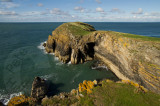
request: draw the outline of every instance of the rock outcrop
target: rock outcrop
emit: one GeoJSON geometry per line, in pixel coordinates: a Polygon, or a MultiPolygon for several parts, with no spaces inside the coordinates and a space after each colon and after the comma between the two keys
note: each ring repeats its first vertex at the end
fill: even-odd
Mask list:
{"type": "Polygon", "coordinates": [[[0,101],[0,106],[4,106],[5,105],[1,102],[0,101]]]}
{"type": "Polygon", "coordinates": [[[61,61],[65,63],[71,61],[72,64],[82,63],[88,60],[92,60],[94,56],[89,54],[95,54],[90,52],[94,52],[93,50],[93,45],[90,45],[90,43],[93,43],[92,39],[89,39],[88,35],[89,36],[91,32],[95,31],[94,27],[88,24],[83,23],[79,22],[74,22],[76,23],[66,23],[60,26],[52,32],[52,37],[50,34],[47,41],[46,46],[45,48],[48,53],[55,53],[55,57],[56,55],[59,59],[61,61]],[[91,47],[92,49],[90,49],[91,47]]]}
{"type": "Polygon", "coordinates": [[[135,35],[121,33],[117,32],[105,31],[97,31],[96,37],[100,38],[96,41],[95,52],[95,56],[104,62],[120,79],[127,80],[131,80],[142,85],[151,90],[155,92],[160,93],[160,40],[159,38],[143,37],[135,35]],[[156,39],[157,41],[154,40],[156,39]]]}
{"type": "Polygon", "coordinates": [[[74,22],[76,23],[66,23],[60,26],[52,32],[52,36],[50,35],[49,34],[48,40],[46,44],[46,50],[48,53],[53,52],[55,53],[55,56],[59,57],[59,60],[64,62],[65,63],[71,61],[72,64],[82,63],[86,61],[91,60],[95,57],[102,61],[114,72],[116,76],[123,80],[131,80],[144,86],[150,90],[154,91],[155,92],[160,93],[160,38],[144,37],[142,36],[129,34],[110,31],[95,31],[94,27],[91,26],[91,25],[79,22],[74,22]]]}
{"type": "Polygon", "coordinates": [[[35,77],[35,78],[32,84],[31,97],[36,99],[38,101],[44,98],[48,91],[48,86],[47,82],[43,79],[42,79],[39,77],[35,77]]]}

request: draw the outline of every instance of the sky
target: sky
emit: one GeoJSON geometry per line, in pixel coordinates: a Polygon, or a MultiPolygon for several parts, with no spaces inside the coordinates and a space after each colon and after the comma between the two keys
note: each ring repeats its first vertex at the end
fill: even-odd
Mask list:
{"type": "Polygon", "coordinates": [[[0,22],[73,22],[77,21],[86,22],[160,22],[160,0],[0,0],[0,22]]]}

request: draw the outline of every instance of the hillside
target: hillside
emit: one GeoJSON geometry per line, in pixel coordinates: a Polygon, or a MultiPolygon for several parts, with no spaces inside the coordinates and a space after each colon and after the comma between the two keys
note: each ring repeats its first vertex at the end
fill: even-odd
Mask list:
{"type": "Polygon", "coordinates": [[[88,24],[83,23],[79,22],[74,22],[76,23],[65,23],[60,26],[52,32],[52,35],[49,35],[48,40],[46,46],[46,50],[48,53],[53,52],[55,53],[55,56],[59,57],[59,60],[64,62],[65,63],[71,61],[72,64],[76,64],[85,62],[93,59],[96,58],[101,61],[105,63],[107,67],[111,69],[119,79],[127,80],[131,80],[142,85],[151,90],[155,92],[160,93],[160,44],[160,38],[148,37],[137,35],[130,34],[111,31],[95,31],[94,27],[88,24]]]}
{"type": "Polygon", "coordinates": [[[72,64],[84,63],[84,62],[96,59],[106,65],[121,81],[115,82],[106,79],[99,81],[84,81],[80,83],[77,89],[73,89],[71,92],[67,93],[63,92],[58,95],[54,95],[50,97],[46,97],[48,88],[47,81],[38,77],[35,78],[32,85],[31,96],[29,97],[22,95],[18,97],[15,97],[10,100],[9,104],[16,104],[23,105],[21,104],[30,105],[40,104],[46,106],[59,106],[63,105],[84,106],[100,105],[104,106],[109,105],[122,105],[126,106],[131,105],[135,106],[139,105],[146,106],[158,106],[160,102],[160,42],[160,38],[147,37],[143,36],[117,32],[111,31],[96,31],[93,26],[84,23],[78,22],[73,23],[65,23],[60,26],[53,31],[51,36],[50,34],[46,43],[44,43],[45,50],[49,53],[54,53],[56,57],[58,57],[61,62],[68,63],[70,60],[72,64]]]}

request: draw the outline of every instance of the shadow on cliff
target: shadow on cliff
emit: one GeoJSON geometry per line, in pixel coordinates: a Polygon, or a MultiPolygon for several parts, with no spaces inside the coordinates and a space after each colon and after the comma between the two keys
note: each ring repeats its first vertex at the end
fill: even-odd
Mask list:
{"type": "Polygon", "coordinates": [[[56,95],[61,92],[59,89],[61,87],[65,85],[62,83],[55,84],[49,80],[47,81],[49,85],[47,96],[49,97],[55,95],[56,95]]]}

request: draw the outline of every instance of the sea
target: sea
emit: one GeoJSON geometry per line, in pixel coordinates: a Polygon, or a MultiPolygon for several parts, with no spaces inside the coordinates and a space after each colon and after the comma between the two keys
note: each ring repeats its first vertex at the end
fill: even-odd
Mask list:
{"type": "MultiPolygon", "coordinates": [[[[26,23],[7,23],[1,22],[0,25],[0,101],[6,104],[12,97],[17,96],[23,94],[29,96],[31,91],[32,83],[35,77],[38,76],[46,80],[50,83],[49,95],[53,95],[57,94],[61,92],[68,92],[73,89],[77,88],[79,83],[85,80],[100,80],[105,78],[117,81],[118,79],[108,68],[104,66],[100,67],[93,67],[93,63],[96,61],[90,61],[83,64],[73,65],[69,62],[68,64],[64,64],[58,60],[59,59],[53,55],[55,54],[48,54],[44,51],[44,47],[41,45],[48,39],[48,35],[52,33],[53,30],[64,22],[40,22],[32,23],[34,22],[26,23]]],[[[130,22],[86,22],[89,24],[93,25],[96,30],[105,30],[136,34],[140,35],[160,38],[160,23],[156,22],[152,23],[146,23],[148,22],[143,23],[137,22],[132,23],[130,22]]]]}

